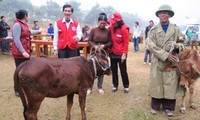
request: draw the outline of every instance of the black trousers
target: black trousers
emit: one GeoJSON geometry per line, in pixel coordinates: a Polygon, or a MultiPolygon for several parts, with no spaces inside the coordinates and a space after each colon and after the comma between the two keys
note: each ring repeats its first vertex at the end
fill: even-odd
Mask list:
{"type": "Polygon", "coordinates": [[[154,98],[152,96],[151,101],[151,108],[158,111],[159,110],[161,105],[162,105],[163,109],[166,110],[167,109],[171,111],[174,111],[175,109],[176,100],[174,98],[173,100],[169,99],[163,99],[165,98],[160,99],[154,98]]]}
{"type": "Polygon", "coordinates": [[[71,50],[70,48],[66,47],[65,49],[58,49],[58,58],[67,58],[74,57],[79,55],[78,50],[79,49],[71,50]]]}
{"type": "MultiPolygon", "coordinates": [[[[22,63],[30,59],[31,58],[14,58],[15,62],[16,68],[22,63]]],[[[17,92],[18,92],[17,86],[14,80],[14,91],[17,92]]]]}
{"type": "Polygon", "coordinates": [[[118,88],[119,83],[118,80],[118,64],[120,69],[122,79],[123,85],[124,88],[128,88],[129,86],[129,80],[127,72],[126,60],[122,63],[121,64],[121,59],[119,59],[111,58],[111,63],[112,77],[113,86],[117,88],[118,88]]]}

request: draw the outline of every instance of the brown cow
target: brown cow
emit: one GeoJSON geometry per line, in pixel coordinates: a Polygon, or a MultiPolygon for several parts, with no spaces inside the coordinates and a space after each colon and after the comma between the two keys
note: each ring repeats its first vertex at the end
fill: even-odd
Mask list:
{"type": "Polygon", "coordinates": [[[66,120],[70,120],[70,114],[71,108],[73,104],[73,100],[74,94],[79,94],[79,101],[81,110],[82,120],[86,120],[85,107],[87,89],[93,84],[95,77],[104,74],[110,75],[111,71],[108,64],[108,60],[107,56],[101,52],[96,51],[95,54],[91,58],[87,59],[84,57],[75,57],[66,59],[66,58],[59,59],[57,58],[34,58],[28,61],[21,64],[16,70],[14,76],[15,84],[18,84],[19,93],[24,109],[23,114],[25,120],[38,120],[37,116],[37,112],[38,112],[41,104],[45,97],[56,98],[61,97],[67,95],[67,107],[66,120]]]}
{"type": "Polygon", "coordinates": [[[193,98],[194,88],[197,80],[200,76],[200,59],[198,54],[196,50],[188,49],[186,49],[178,55],[179,61],[173,65],[169,66],[167,66],[165,70],[167,71],[171,71],[169,70],[172,69],[176,68],[177,70],[180,74],[180,80],[179,85],[183,87],[184,87],[184,93],[182,97],[180,112],[183,113],[187,112],[186,111],[186,109],[185,102],[187,93],[189,92],[189,104],[192,109],[194,109],[196,108],[193,102],[193,98]]]}

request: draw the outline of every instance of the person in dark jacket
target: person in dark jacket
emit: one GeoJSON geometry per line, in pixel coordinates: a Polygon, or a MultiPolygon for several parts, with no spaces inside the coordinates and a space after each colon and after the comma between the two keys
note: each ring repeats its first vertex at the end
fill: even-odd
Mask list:
{"type": "Polygon", "coordinates": [[[49,26],[47,30],[47,34],[50,35],[51,35],[52,40],[54,37],[54,28],[52,23],[49,23],[49,26]]]}
{"type": "MultiPolygon", "coordinates": [[[[6,21],[6,17],[5,16],[1,16],[0,27],[0,38],[6,38],[8,35],[8,30],[10,30],[10,26],[4,21],[6,21]]],[[[3,43],[2,41],[2,50],[1,48],[2,53],[7,54],[9,53],[9,44],[8,46],[9,43],[4,41],[3,43]]]]}
{"type": "Polygon", "coordinates": [[[152,19],[151,21],[150,19],[149,24],[146,28],[145,31],[145,43],[144,41],[145,45],[145,47],[146,51],[145,49],[144,63],[142,64],[146,64],[147,62],[147,58],[150,66],[151,64],[151,59],[152,55],[148,48],[148,34],[149,30],[153,27],[154,23],[152,19]]]}

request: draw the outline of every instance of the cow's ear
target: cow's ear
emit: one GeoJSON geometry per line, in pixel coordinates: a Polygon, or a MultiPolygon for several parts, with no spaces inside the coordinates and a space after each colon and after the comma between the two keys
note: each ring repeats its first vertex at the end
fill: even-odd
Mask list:
{"type": "Polygon", "coordinates": [[[200,71],[199,66],[198,68],[196,64],[193,64],[192,66],[193,70],[199,74],[200,74],[200,71]]]}
{"type": "Polygon", "coordinates": [[[107,52],[103,49],[100,50],[103,55],[107,58],[108,58],[108,56],[107,52]]]}

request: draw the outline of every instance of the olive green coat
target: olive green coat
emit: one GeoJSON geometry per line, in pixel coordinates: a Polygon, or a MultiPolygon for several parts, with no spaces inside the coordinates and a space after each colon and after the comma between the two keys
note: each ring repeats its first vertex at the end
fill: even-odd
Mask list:
{"type": "Polygon", "coordinates": [[[176,93],[183,93],[177,91],[182,91],[178,84],[179,80],[179,76],[177,72],[174,70],[169,72],[165,72],[164,69],[167,65],[171,64],[167,59],[167,58],[170,53],[171,46],[174,41],[176,45],[180,45],[180,43],[183,43],[183,36],[179,28],[173,24],[169,23],[169,25],[166,33],[164,32],[160,23],[159,24],[155,26],[150,30],[149,35],[149,43],[148,45],[149,49],[153,55],[152,60],[151,68],[150,73],[150,90],[149,90],[151,98],[152,97],[157,98],[162,99],[160,98],[171,99],[176,99],[176,98],[178,94],[176,93]]]}

